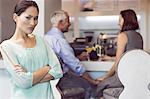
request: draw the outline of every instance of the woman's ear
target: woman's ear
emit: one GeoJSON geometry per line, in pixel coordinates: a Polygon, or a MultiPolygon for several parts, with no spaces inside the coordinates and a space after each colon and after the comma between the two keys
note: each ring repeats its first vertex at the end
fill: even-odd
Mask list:
{"type": "Polygon", "coordinates": [[[13,19],[16,24],[17,19],[17,15],[18,16],[15,12],[13,15],[13,19]]]}

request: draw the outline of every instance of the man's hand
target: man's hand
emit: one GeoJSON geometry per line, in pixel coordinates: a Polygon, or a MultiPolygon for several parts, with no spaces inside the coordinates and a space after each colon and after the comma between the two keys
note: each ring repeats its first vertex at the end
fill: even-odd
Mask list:
{"type": "Polygon", "coordinates": [[[87,52],[82,52],[78,57],[80,61],[84,61],[88,60],[89,55],[88,54],[87,52]]]}

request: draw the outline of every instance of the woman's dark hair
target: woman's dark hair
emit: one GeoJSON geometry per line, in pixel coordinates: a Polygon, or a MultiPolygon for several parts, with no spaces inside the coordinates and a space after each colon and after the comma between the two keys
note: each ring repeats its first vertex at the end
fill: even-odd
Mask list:
{"type": "Polygon", "coordinates": [[[19,17],[21,14],[22,13],[28,8],[32,6],[37,8],[38,13],[39,11],[39,10],[38,6],[36,2],[31,0],[20,0],[16,5],[14,10],[14,14],[15,12],[19,17]]]}
{"type": "Polygon", "coordinates": [[[139,29],[139,26],[136,14],[134,10],[128,9],[126,10],[124,10],[120,12],[120,15],[123,17],[124,21],[121,31],[121,32],[131,30],[135,30],[139,29]]]}

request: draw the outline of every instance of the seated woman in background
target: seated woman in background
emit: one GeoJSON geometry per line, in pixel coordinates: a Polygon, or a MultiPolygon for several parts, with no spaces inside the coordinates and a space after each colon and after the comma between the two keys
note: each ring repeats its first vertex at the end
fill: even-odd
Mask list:
{"type": "Polygon", "coordinates": [[[133,10],[129,9],[126,10],[124,10],[120,12],[119,22],[120,28],[120,33],[118,34],[117,45],[117,49],[115,62],[111,69],[111,70],[108,71],[104,76],[97,79],[97,80],[101,81],[100,82],[96,90],[94,97],[103,97],[103,90],[108,89],[106,88],[111,88],[122,87],[123,90],[123,86],[119,79],[116,71],[118,62],[119,62],[120,58],[123,54],[124,53],[127,51],[134,49],[143,49],[143,40],[141,35],[135,30],[139,29],[139,26],[136,14],[133,10]]]}
{"type": "Polygon", "coordinates": [[[39,9],[35,1],[29,0],[20,0],[16,6],[14,12],[13,17],[16,27],[14,35],[9,39],[2,42],[0,46],[3,59],[5,63],[5,65],[10,75],[12,89],[10,89],[12,93],[10,99],[54,99],[53,93],[52,92],[50,80],[56,79],[62,77],[62,72],[60,64],[55,54],[52,49],[48,47],[44,39],[37,35],[32,34],[33,31],[38,22],[38,19],[39,9]]]}

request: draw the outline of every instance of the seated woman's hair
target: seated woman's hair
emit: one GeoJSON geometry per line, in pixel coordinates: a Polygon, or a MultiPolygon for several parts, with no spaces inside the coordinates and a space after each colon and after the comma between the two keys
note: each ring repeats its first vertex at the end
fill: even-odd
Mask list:
{"type": "Polygon", "coordinates": [[[136,14],[134,10],[128,9],[126,10],[124,10],[120,12],[120,15],[123,17],[124,21],[123,28],[122,26],[121,32],[131,30],[135,30],[139,29],[139,26],[136,14]]]}

